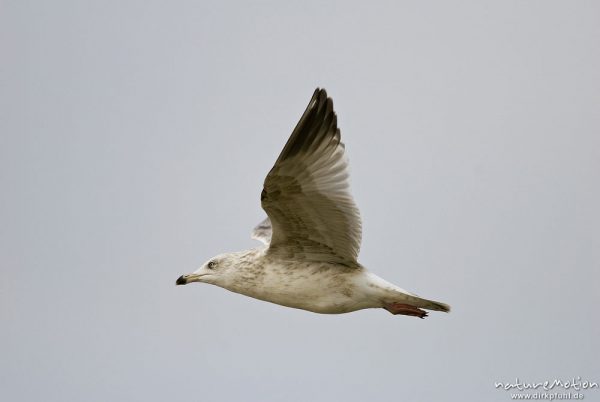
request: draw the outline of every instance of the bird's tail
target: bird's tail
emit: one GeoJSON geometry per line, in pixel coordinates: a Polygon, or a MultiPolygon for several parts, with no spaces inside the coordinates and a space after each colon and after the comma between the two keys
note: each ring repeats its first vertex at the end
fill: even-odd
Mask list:
{"type": "Polygon", "coordinates": [[[451,308],[448,304],[419,297],[413,294],[408,295],[402,294],[401,302],[407,303],[416,307],[435,311],[450,312],[451,308]]]}
{"type": "Polygon", "coordinates": [[[421,298],[415,295],[409,294],[402,294],[396,301],[384,304],[383,308],[395,315],[399,314],[424,318],[428,316],[427,310],[432,310],[446,312],[450,312],[450,306],[444,303],[421,298]]]}
{"type": "Polygon", "coordinates": [[[431,300],[418,298],[422,301],[423,304],[417,307],[421,307],[427,309],[436,311],[449,312],[451,311],[451,307],[447,304],[444,303],[431,300]]]}

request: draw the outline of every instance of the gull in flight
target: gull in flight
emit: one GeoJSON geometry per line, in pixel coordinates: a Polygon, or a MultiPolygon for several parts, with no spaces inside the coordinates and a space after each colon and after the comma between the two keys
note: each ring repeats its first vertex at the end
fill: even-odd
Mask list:
{"type": "Polygon", "coordinates": [[[220,254],[212,258],[196,271],[179,277],[175,284],[182,285],[194,282],[208,283],[251,297],[289,307],[327,314],[340,314],[368,308],[383,308],[391,313],[425,318],[428,313],[424,310],[450,311],[449,305],[419,297],[371,273],[357,261],[361,240],[361,218],[349,190],[348,164],[332,102],[324,89],[317,89],[274,165],[266,177],[261,195],[261,205],[269,216],[254,229],[252,237],[265,245],[245,251],[220,254]]]}

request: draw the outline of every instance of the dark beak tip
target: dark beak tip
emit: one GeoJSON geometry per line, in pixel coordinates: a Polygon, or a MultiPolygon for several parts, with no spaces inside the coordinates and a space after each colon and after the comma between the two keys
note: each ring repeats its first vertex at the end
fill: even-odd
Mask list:
{"type": "Polygon", "coordinates": [[[179,277],[176,281],[176,285],[183,285],[187,284],[187,282],[183,275],[179,277]]]}

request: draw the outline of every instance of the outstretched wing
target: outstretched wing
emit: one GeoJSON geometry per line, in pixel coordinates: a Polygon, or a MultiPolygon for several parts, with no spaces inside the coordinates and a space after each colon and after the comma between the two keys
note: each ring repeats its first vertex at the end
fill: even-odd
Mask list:
{"type": "Polygon", "coordinates": [[[359,212],[349,191],[349,177],[347,160],[337,124],[337,118],[333,108],[333,103],[324,89],[317,89],[272,169],[266,177],[261,197],[262,207],[267,213],[272,224],[272,235],[269,252],[288,252],[301,253],[306,260],[333,262],[355,266],[361,243],[361,222],[359,212]]]}
{"type": "Polygon", "coordinates": [[[270,219],[267,217],[253,229],[251,236],[252,239],[258,240],[262,242],[266,245],[269,245],[271,240],[272,234],[272,228],[270,219]]]}

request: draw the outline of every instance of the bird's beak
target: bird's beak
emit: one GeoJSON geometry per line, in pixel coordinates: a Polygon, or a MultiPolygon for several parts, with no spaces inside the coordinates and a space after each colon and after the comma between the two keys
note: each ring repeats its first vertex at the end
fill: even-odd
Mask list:
{"type": "Polygon", "coordinates": [[[176,285],[185,285],[192,282],[198,282],[200,277],[203,275],[193,274],[184,274],[186,275],[181,275],[176,281],[176,285]]]}

